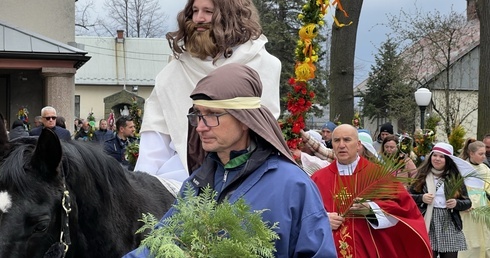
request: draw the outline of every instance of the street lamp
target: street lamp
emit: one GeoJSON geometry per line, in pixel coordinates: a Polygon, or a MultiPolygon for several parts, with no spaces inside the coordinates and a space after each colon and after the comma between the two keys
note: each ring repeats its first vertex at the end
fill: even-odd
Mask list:
{"type": "Polygon", "coordinates": [[[420,88],[414,93],[416,102],[420,109],[421,117],[421,129],[424,129],[424,119],[425,111],[426,107],[430,104],[432,93],[426,88],[420,88]]]}

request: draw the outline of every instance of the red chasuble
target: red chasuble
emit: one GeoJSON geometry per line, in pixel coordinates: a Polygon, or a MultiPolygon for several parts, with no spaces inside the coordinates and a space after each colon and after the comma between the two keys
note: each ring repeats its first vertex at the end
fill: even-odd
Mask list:
{"type": "MultiPolygon", "coordinates": [[[[399,220],[395,226],[383,229],[373,229],[366,218],[347,218],[344,222],[338,229],[333,231],[337,252],[339,257],[365,258],[372,258],[376,257],[387,258],[419,257],[424,258],[432,257],[432,252],[423,217],[412,198],[400,183],[395,183],[399,185],[397,193],[391,199],[377,200],[372,200],[386,213],[399,220]]],[[[367,167],[375,165],[361,157],[357,166],[352,176],[339,176],[336,162],[331,163],[330,165],[316,172],[312,175],[312,179],[319,188],[324,204],[325,209],[329,212],[335,212],[342,213],[336,207],[334,198],[340,196],[353,193],[347,193],[345,187],[339,186],[339,180],[343,180],[342,186],[349,185],[348,180],[354,180],[364,172],[368,170],[367,167]]]]}

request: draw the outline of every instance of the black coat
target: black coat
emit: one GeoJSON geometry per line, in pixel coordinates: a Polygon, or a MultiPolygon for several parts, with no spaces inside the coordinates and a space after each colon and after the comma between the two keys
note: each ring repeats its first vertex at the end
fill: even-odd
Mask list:
{"type": "Polygon", "coordinates": [[[18,126],[9,131],[9,135],[8,133],[9,140],[12,140],[21,137],[25,136],[29,136],[29,134],[25,129],[23,126],[18,126]]]}
{"type": "MultiPolygon", "coordinates": [[[[466,186],[463,185],[460,191],[460,197],[456,198],[456,206],[452,209],[448,209],[449,214],[450,213],[452,220],[455,225],[457,229],[462,230],[463,226],[461,218],[459,211],[464,211],[469,209],[472,205],[471,201],[468,196],[466,186]]],[[[413,198],[422,214],[425,215],[427,208],[428,204],[424,203],[422,198],[425,193],[428,193],[427,185],[424,185],[422,192],[418,192],[413,189],[413,185],[409,190],[412,197],[413,198]]]]}
{"type": "MultiPolygon", "coordinates": [[[[57,135],[60,140],[63,140],[67,141],[71,140],[71,135],[69,131],[68,130],[58,126],[53,127],[55,128],[51,128],[57,135]]],[[[41,133],[43,128],[45,127],[41,126],[38,126],[40,127],[33,128],[29,133],[30,136],[39,136],[41,133]]]]}

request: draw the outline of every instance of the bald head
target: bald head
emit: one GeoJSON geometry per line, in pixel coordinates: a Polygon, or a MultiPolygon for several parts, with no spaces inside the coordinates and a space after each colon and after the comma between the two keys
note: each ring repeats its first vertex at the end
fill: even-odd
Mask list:
{"type": "Polygon", "coordinates": [[[351,125],[347,124],[343,124],[336,127],[333,132],[332,137],[332,144],[334,152],[338,162],[341,164],[347,165],[353,163],[357,158],[358,150],[361,146],[358,136],[357,129],[351,125]]]}

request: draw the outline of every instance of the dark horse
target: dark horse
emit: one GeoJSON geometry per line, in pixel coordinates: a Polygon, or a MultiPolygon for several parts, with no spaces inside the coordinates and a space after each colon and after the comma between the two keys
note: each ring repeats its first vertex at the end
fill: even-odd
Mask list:
{"type": "Polygon", "coordinates": [[[174,202],[174,196],[153,176],[138,172],[129,172],[123,169],[117,161],[91,145],[73,141],[61,142],[53,131],[44,128],[40,137],[23,137],[7,143],[0,136],[0,257],[61,257],[60,250],[69,247],[65,257],[120,257],[138,246],[143,236],[134,232],[142,225],[138,220],[145,213],[151,213],[160,219],[174,202]]]}

